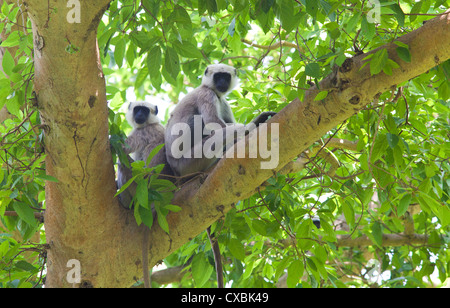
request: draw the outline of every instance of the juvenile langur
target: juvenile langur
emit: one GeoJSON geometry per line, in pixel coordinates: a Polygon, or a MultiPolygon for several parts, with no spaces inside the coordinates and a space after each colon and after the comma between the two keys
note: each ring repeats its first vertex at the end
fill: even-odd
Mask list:
{"type": "MultiPolygon", "coordinates": [[[[146,161],[152,150],[159,145],[164,143],[164,128],[161,124],[157,116],[158,110],[157,106],[146,102],[131,102],[126,113],[126,118],[128,122],[133,128],[133,130],[125,141],[124,150],[127,155],[128,163],[139,160],[146,161]]],[[[142,252],[144,281],[145,287],[150,287],[150,281],[148,265],[148,254],[149,230],[147,227],[144,231],[142,252]]],[[[159,176],[168,175],[170,180],[173,173],[166,160],[165,148],[164,147],[152,158],[147,167],[152,167],[161,164],[166,164],[159,176]]],[[[129,208],[132,200],[136,192],[136,183],[132,183],[128,188],[119,195],[119,201],[123,207],[129,208]]],[[[118,179],[117,184],[119,189],[129,180],[132,178],[132,170],[119,162],[118,165],[118,179]]]]}
{"type": "Polygon", "coordinates": [[[275,114],[274,112],[266,112],[262,113],[252,121],[251,125],[237,124],[225,96],[238,84],[237,72],[235,68],[224,64],[214,64],[207,67],[203,76],[202,84],[184,97],[174,109],[168,122],[165,135],[166,151],[167,160],[176,175],[182,176],[205,170],[212,166],[217,161],[217,157],[206,157],[203,152],[214,152],[221,149],[208,148],[205,150],[204,144],[213,136],[217,137],[216,134],[222,135],[224,151],[234,144],[234,136],[259,125],[275,114]],[[202,133],[205,127],[213,124],[221,129],[213,130],[213,134],[206,135],[202,133]],[[180,131],[184,128],[189,128],[191,135],[186,138],[180,138],[180,131]],[[180,140],[188,142],[192,146],[183,148],[185,144],[180,144],[180,140]],[[197,138],[199,130],[201,138],[197,138]]]}
{"type": "MultiPolygon", "coordinates": [[[[133,130],[127,138],[123,147],[125,153],[130,155],[129,162],[141,160],[146,161],[152,150],[157,146],[164,143],[164,127],[160,124],[160,120],[157,116],[158,110],[157,106],[147,102],[131,102],[128,107],[126,118],[133,130]]],[[[166,164],[161,172],[161,176],[166,175],[170,177],[173,173],[169,165],[166,160],[165,147],[163,147],[152,159],[148,167],[152,167],[161,164],[166,164]]],[[[132,176],[131,170],[119,162],[118,167],[118,178],[117,183],[119,190],[132,176]]],[[[123,192],[119,196],[119,200],[124,207],[129,208],[131,200],[135,194],[136,186],[132,184],[123,192]]]]}
{"type": "MultiPolygon", "coordinates": [[[[230,66],[222,64],[208,65],[203,75],[202,84],[184,97],[177,105],[173,111],[166,127],[165,140],[167,160],[175,174],[183,176],[206,170],[218,161],[217,157],[206,156],[204,152],[224,151],[235,143],[234,137],[259,125],[276,113],[272,112],[261,113],[249,126],[236,123],[229,104],[226,99],[226,95],[234,89],[238,82],[236,69],[230,66]],[[215,149],[215,144],[210,142],[212,137],[221,139],[223,148],[215,149]],[[216,129],[213,130],[213,134],[204,134],[204,128],[215,124],[216,129]],[[191,135],[183,137],[180,145],[179,131],[185,132],[189,131],[191,135]]],[[[209,226],[207,232],[212,248],[215,261],[218,287],[223,289],[223,275],[218,240],[214,240],[209,226]]]]}

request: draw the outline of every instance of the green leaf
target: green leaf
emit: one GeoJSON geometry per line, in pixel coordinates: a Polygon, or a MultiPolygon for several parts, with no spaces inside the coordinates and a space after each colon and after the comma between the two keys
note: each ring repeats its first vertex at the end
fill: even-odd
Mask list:
{"type": "MultiPolygon", "coordinates": [[[[134,216],[136,221],[137,225],[140,226],[142,222],[142,219],[140,215],[140,210],[138,210],[142,207],[138,204],[135,204],[134,208],[133,209],[134,216]]],[[[134,201],[134,198],[133,199],[134,201]]],[[[130,205],[131,207],[131,204],[130,205]]]]}
{"type": "Polygon", "coordinates": [[[169,80],[167,80],[173,84],[174,84],[180,71],[180,68],[178,55],[174,49],[170,47],[167,47],[165,55],[164,69],[169,75],[170,76],[165,75],[166,77],[170,77],[169,80]],[[171,81],[170,79],[171,77],[173,79],[171,81]]]}
{"type": "Polygon", "coordinates": [[[142,180],[138,181],[136,189],[136,198],[140,205],[147,209],[149,208],[148,199],[148,182],[147,178],[143,178],[142,180]]]}
{"type": "Polygon", "coordinates": [[[186,58],[202,58],[203,56],[196,46],[190,42],[188,41],[183,41],[181,42],[177,40],[177,41],[172,42],[172,45],[178,54],[186,58]]]}
{"type": "Polygon", "coordinates": [[[159,12],[160,6],[160,1],[156,0],[142,0],[142,4],[145,8],[151,12],[153,16],[157,16],[159,12]]]}
{"type": "Polygon", "coordinates": [[[241,242],[237,239],[233,238],[229,240],[228,248],[233,256],[238,259],[242,261],[244,261],[245,257],[245,251],[244,247],[241,242]]]}
{"type": "Polygon", "coordinates": [[[370,158],[371,159],[371,163],[375,163],[382,155],[384,155],[386,150],[388,146],[387,140],[387,136],[384,134],[379,134],[377,137],[373,146],[372,155],[370,158]]]}
{"type": "Polygon", "coordinates": [[[142,222],[149,228],[151,228],[153,223],[153,214],[151,209],[148,209],[141,206],[139,206],[139,214],[142,222]]]}
{"type": "Polygon", "coordinates": [[[210,16],[219,11],[218,10],[218,9],[216,0],[206,0],[206,7],[210,16]]]}
{"type": "Polygon", "coordinates": [[[14,92],[14,96],[6,100],[6,106],[9,112],[19,118],[20,118],[20,111],[21,105],[17,95],[14,92]]]}
{"type": "Polygon", "coordinates": [[[237,19],[233,18],[229,25],[228,30],[228,34],[232,37],[234,36],[235,30],[235,26],[236,20],[237,19]]]}
{"type": "Polygon", "coordinates": [[[155,207],[157,214],[157,220],[160,227],[168,234],[169,234],[169,226],[166,217],[167,216],[163,214],[160,207],[159,206],[155,206],[155,207]]]}
{"type": "Polygon", "coordinates": [[[311,238],[312,226],[312,222],[310,219],[306,219],[301,222],[295,229],[297,241],[299,246],[302,250],[307,250],[311,248],[313,244],[313,242],[308,238],[311,238]]]}
{"type": "Polygon", "coordinates": [[[26,203],[20,202],[14,202],[13,205],[14,210],[15,210],[19,217],[23,220],[29,225],[33,227],[35,227],[37,223],[37,222],[34,216],[34,212],[32,208],[28,205],[26,203]]]}
{"type": "Polygon", "coordinates": [[[318,101],[322,100],[326,98],[328,94],[328,91],[326,90],[319,92],[314,99],[314,101],[318,101]]]}
{"type": "Polygon", "coordinates": [[[409,51],[409,48],[401,47],[397,47],[396,50],[397,54],[401,60],[406,61],[404,62],[410,63],[411,61],[411,55],[409,51]]]}
{"type": "Polygon", "coordinates": [[[138,175],[137,175],[135,176],[134,176],[129,180],[119,189],[115,195],[116,198],[120,193],[121,193],[127,189],[131,184],[132,183],[134,182],[138,175]]]}
{"type": "Polygon", "coordinates": [[[399,68],[400,66],[394,61],[390,59],[388,59],[384,67],[383,68],[383,72],[388,75],[391,76],[393,73],[393,69],[399,68]]]}
{"type": "Polygon", "coordinates": [[[30,272],[37,272],[37,268],[35,267],[31,264],[23,260],[16,262],[14,266],[22,270],[30,272]]]}
{"type": "Polygon", "coordinates": [[[288,32],[290,32],[297,27],[300,21],[300,17],[299,19],[295,14],[294,6],[292,1],[281,1],[280,6],[280,19],[282,27],[288,32]]]}
{"type": "Polygon", "coordinates": [[[305,70],[306,75],[310,76],[314,78],[319,78],[321,74],[320,65],[317,63],[310,63],[306,65],[305,70]]]}
{"type": "Polygon", "coordinates": [[[432,197],[428,194],[421,191],[419,193],[421,198],[418,198],[420,204],[422,209],[426,208],[428,207],[438,218],[439,219],[442,226],[445,227],[449,224],[450,224],[450,210],[448,206],[444,204],[443,205],[438,201],[432,197]],[[423,201],[421,203],[421,199],[422,197],[423,201]]]}
{"type": "Polygon", "coordinates": [[[321,263],[321,264],[325,264],[325,261],[326,263],[328,256],[325,247],[321,245],[317,245],[319,246],[314,247],[314,254],[321,263]]]}
{"type": "Polygon", "coordinates": [[[395,148],[399,141],[399,137],[397,135],[389,133],[387,133],[386,136],[389,147],[393,149],[395,148]]]}
{"type": "Polygon", "coordinates": [[[382,245],[382,229],[380,223],[376,221],[377,222],[374,222],[371,229],[373,238],[374,238],[376,244],[380,246],[382,245]]]}
{"type": "Polygon", "coordinates": [[[388,59],[388,55],[387,50],[386,48],[382,48],[375,53],[370,62],[370,69],[371,75],[375,75],[381,72],[386,64],[388,59]]]}
{"type": "Polygon", "coordinates": [[[147,56],[147,62],[148,70],[150,77],[150,78],[154,78],[157,75],[161,75],[160,70],[162,62],[162,53],[161,49],[158,45],[156,46],[155,46],[151,49],[150,50],[147,56]]]}
{"type": "Polygon", "coordinates": [[[19,32],[17,31],[13,31],[15,32],[11,32],[6,39],[0,45],[0,47],[13,47],[19,45],[20,39],[19,32]]]}
{"type": "Polygon", "coordinates": [[[441,223],[442,227],[447,227],[450,223],[450,210],[448,206],[444,204],[445,205],[440,205],[437,211],[437,216],[439,219],[441,223]]]}
{"type": "Polygon", "coordinates": [[[59,182],[59,180],[52,176],[44,174],[38,174],[40,175],[36,175],[36,177],[43,179],[46,181],[49,181],[57,183],[59,182]]]}
{"type": "Polygon", "coordinates": [[[176,21],[178,28],[182,28],[183,29],[187,31],[185,32],[191,32],[192,30],[192,22],[190,17],[186,10],[181,6],[180,5],[176,5],[174,10],[173,13],[175,16],[176,21]]]}
{"type": "Polygon", "coordinates": [[[275,2],[275,0],[261,0],[261,6],[262,10],[264,13],[268,13],[269,11],[272,7],[275,2]]]}
{"type": "Polygon", "coordinates": [[[288,287],[292,288],[296,286],[299,283],[304,271],[304,266],[302,261],[300,260],[294,260],[290,265],[288,268],[287,285],[288,287]]]}
{"type": "Polygon", "coordinates": [[[354,29],[357,23],[361,17],[361,12],[357,12],[359,13],[353,15],[349,20],[347,23],[346,30],[348,33],[353,32],[354,29]]]}
{"type": "Polygon", "coordinates": [[[2,62],[3,71],[4,71],[6,75],[10,76],[13,72],[13,70],[15,66],[15,62],[13,58],[8,49],[4,49],[4,52],[2,62]]]}
{"type": "Polygon", "coordinates": [[[409,121],[412,126],[413,127],[425,135],[429,134],[428,133],[428,131],[425,125],[420,121],[414,118],[410,118],[409,121]]]}
{"type": "Polygon", "coordinates": [[[417,15],[414,15],[421,12],[422,5],[422,1],[417,1],[413,6],[411,9],[409,17],[410,18],[410,22],[414,22],[414,21],[417,17],[417,15]]]}
{"type": "Polygon", "coordinates": [[[263,221],[259,220],[253,220],[252,223],[252,228],[258,233],[264,236],[268,235],[267,234],[266,224],[263,221]]]}
{"type": "Polygon", "coordinates": [[[319,1],[313,0],[305,0],[305,3],[306,11],[311,17],[315,19],[317,14],[318,10],[319,1]]]}
{"type": "Polygon", "coordinates": [[[148,72],[148,68],[147,66],[143,66],[138,72],[136,78],[135,84],[135,88],[140,88],[143,84],[147,78],[148,72]]]}
{"type": "Polygon", "coordinates": [[[353,207],[346,201],[344,201],[343,205],[342,203],[342,208],[347,224],[351,227],[354,225],[355,221],[355,216],[353,207]]]}
{"type": "Polygon", "coordinates": [[[368,21],[365,15],[364,15],[362,19],[361,26],[361,33],[368,41],[372,40],[375,35],[376,31],[375,23],[371,22],[373,23],[368,22],[368,21]]]}
{"type": "Polygon", "coordinates": [[[114,54],[114,58],[119,68],[123,67],[122,66],[126,48],[126,43],[124,38],[118,40],[115,46],[114,54]]]}
{"type": "Polygon", "coordinates": [[[164,146],[164,144],[159,144],[161,145],[156,146],[150,153],[146,160],[146,166],[150,166],[150,163],[153,158],[164,146]]]}
{"type": "Polygon", "coordinates": [[[405,15],[402,10],[400,6],[396,3],[395,4],[391,4],[390,8],[394,13],[394,15],[396,18],[400,27],[404,27],[405,15]]]}
{"type": "MultiPolygon", "coordinates": [[[[7,79],[0,79],[0,108],[4,108],[3,107],[6,102],[6,99],[10,94],[12,90],[11,87],[11,82],[7,79]]],[[[1,75],[1,71],[0,73],[1,75]]]]}
{"type": "Polygon", "coordinates": [[[411,199],[412,197],[410,193],[406,193],[399,202],[398,206],[397,207],[397,215],[399,216],[403,216],[406,212],[408,209],[411,202],[411,199]]]}
{"type": "Polygon", "coordinates": [[[126,54],[126,58],[127,64],[131,67],[132,67],[136,58],[136,49],[133,43],[130,40],[130,43],[127,49],[126,54]]]}
{"type": "Polygon", "coordinates": [[[213,267],[209,264],[208,259],[203,252],[198,252],[200,253],[195,254],[192,260],[191,265],[191,270],[192,276],[196,285],[196,287],[200,288],[201,287],[208,281],[210,277],[213,272],[213,267]]]}
{"type": "Polygon", "coordinates": [[[167,205],[165,205],[164,208],[172,212],[179,212],[183,209],[180,207],[175,205],[169,204],[167,205]]]}

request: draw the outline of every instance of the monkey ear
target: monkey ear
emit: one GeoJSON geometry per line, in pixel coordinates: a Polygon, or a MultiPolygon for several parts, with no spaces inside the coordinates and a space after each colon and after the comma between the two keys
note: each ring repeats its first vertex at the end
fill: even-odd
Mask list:
{"type": "Polygon", "coordinates": [[[132,102],[130,102],[128,106],[128,110],[132,109],[131,108],[132,102]]]}
{"type": "Polygon", "coordinates": [[[204,75],[207,75],[208,72],[208,68],[206,68],[204,75]]]}
{"type": "Polygon", "coordinates": [[[237,76],[237,69],[235,67],[234,72],[235,76],[237,76]]]}
{"type": "Polygon", "coordinates": [[[158,106],[155,105],[155,115],[159,114],[158,113],[158,106]]]}

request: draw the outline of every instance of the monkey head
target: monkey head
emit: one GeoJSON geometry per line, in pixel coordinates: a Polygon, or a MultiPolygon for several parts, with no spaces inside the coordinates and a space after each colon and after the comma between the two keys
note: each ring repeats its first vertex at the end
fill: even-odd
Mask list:
{"type": "Polygon", "coordinates": [[[157,116],[158,110],[157,106],[150,103],[143,101],[138,102],[131,102],[128,107],[128,112],[127,110],[126,118],[129,124],[134,128],[140,128],[153,123],[159,123],[159,119],[157,116]]]}
{"type": "Polygon", "coordinates": [[[206,86],[211,89],[220,97],[221,97],[232,91],[238,82],[237,74],[237,70],[233,67],[223,64],[214,64],[208,66],[205,71],[202,81],[202,85],[206,86]]]}

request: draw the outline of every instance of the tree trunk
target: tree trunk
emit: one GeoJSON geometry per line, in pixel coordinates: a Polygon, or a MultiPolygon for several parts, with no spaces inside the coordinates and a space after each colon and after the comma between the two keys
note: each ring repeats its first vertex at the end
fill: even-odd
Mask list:
{"type": "MultiPolygon", "coordinates": [[[[32,20],[35,58],[35,89],[45,132],[46,172],[58,179],[58,183],[47,182],[45,228],[49,246],[46,287],[90,286],[97,287],[126,287],[142,276],[141,255],[143,228],[137,227],[132,212],[121,208],[114,197],[116,190],[113,167],[108,138],[108,116],[104,77],[101,68],[96,38],[99,21],[110,0],[80,1],[80,23],[69,23],[66,15],[76,13],[65,1],[36,0],[28,3],[29,16],[32,20]],[[66,264],[71,259],[79,260],[81,268],[81,281],[70,279],[72,267],[66,264]]],[[[377,95],[398,84],[422,73],[450,57],[450,30],[447,14],[428,22],[421,28],[399,39],[410,46],[411,63],[405,63],[396,56],[394,44],[387,45],[389,56],[401,66],[391,77],[382,73],[371,77],[367,66],[359,72],[364,55],[347,60],[344,67],[321,82],[321,89],[329,89],[329,94],[325,100],[317,102],[313,99],[318,92],[315,88],[306,92],[304,103],[296,99],[269,122],[279,124],[279,170],[327,132],[361,109],[377,95]]],[[[208,177],[196,179],[177,192],[173,202],[183,207],[181,212],[168,214],[170,235],[154,224],[150,234],[149,263],[153,266],[189,240],[205,230],[213,222],[226,214],[236,202],[253,194],[262,183],[273,175],[274,170],[260,169],[261,158],[243,159],[222,159],[208,177]]]]}
{"type": "MultiPolygon", "coordinates": [[[[28,8],[33,27],[35,62],[35,87],[42,121],[45,126],[46,169],[48,174],[58,179],[58,183],[46,182],[46,205],[45,226],[48,245],[48,269],[46,286],[53,287],[70,286],[65,276],[72,267],[67,267],[67,263],[71,258],[80,261],[83,286],[114,286],[129,285],[133,276],[122,279],[121,267],[115,267],[119,260],[118,252],[122,245],[128,242],[122,237],[126,228],[125,216],[114,197],[116,191],[113,166],[108,137],[108,115],[104,77],[101,67],[97,42],[97,28],[101,17],[109,1],[82,1],[79,12],[81,16],[81,23],[69,23],[67,17],[71,8],[66,7],[66,1],[36,1],[29,3],[28,8]]],[[[135,262],[140,259],[137,255],[129,260],[135,262]]],[[[126,248],[138,253],[137,247],[132,248],[126,248]]]]}

